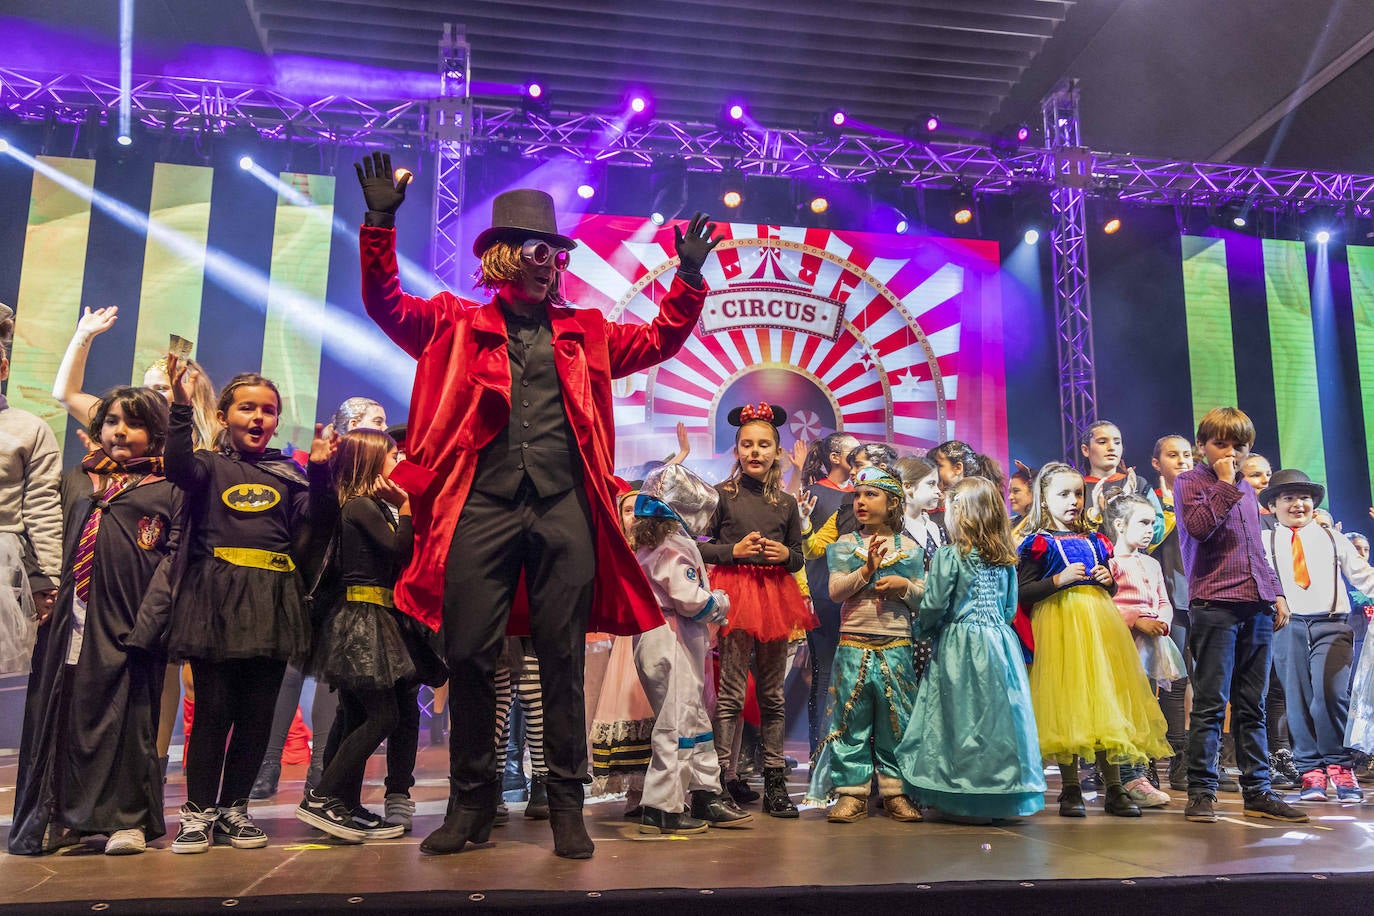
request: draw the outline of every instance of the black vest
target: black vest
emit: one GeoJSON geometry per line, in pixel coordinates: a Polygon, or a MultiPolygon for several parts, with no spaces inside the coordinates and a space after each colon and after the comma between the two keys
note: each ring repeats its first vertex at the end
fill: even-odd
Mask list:
{"type": "Polygon", "coordinates": [[[503,309],[508,332],[508,351],[511,379],[511,410],[508,425],[479,453],[473,487],[484,493],[513,500],[526,478],[540,498],[568,491],[583,482],[583,471],[576,440],[564,407],[554,357],[552,329],[546,316],[528,320],[503,309]]]}

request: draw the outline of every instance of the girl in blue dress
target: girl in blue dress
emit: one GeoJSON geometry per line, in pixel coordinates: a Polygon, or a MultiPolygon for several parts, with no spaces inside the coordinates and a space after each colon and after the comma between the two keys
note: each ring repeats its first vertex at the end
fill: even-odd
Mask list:
{"type": "Polygon", "coordinates": [[[1016,558],[1007,514],[995,485],[983,478],[964,478],[947,498],[946,522],[952,543],[935,550],[915,624],[918,634],[936,639],[933,661],[921,685],[897,756],[909,791],[923,807],[937,808],[943,815],[984,820],[1029,816],[1043,808],[1046,789],[1032,704],[1019,641],[1011,625],[1017,606],[1016,558]]]}

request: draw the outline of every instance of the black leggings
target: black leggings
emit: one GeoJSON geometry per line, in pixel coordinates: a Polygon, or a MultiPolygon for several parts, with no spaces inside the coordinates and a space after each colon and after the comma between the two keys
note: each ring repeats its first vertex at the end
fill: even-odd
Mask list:
{"type": "Polygon", "coordinates": [[[187,743],[186,781],[188,801],[202,807],[230,806],[247,800],[268,745],[276,700],[286,667],[286,662],[262,657],[221,661],[191,660],[195,703],[191,733],[187,743]]]}
{"type": "Polygon", "coordinates": [[[326,750],[324,771],[316,791],[319,796],[341,799],[350,809],[361,805],[361,791],[368,759],[381,743],[396,730],[401,702],[413,701],[412,684],[398,681],[393,688],[369,690],[339,689],[339,711],[329,737],[329,745],[326,750]]]}

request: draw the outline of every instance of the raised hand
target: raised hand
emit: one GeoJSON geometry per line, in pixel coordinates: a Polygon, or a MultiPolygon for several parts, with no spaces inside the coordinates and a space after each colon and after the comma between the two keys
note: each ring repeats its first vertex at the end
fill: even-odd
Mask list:
{"type": "Polygon", "coordinates": [[[76,328],[76,335],[88,341],[110,329],[114,324],[117,318],[118,306],[108,306],[92,311],[89,307],[85,308],[76,328]]]}
{"type": "Polygon", "coordinates": [[[337,448],[337,439],[324,436],[324,424],[316,423],[314,431],[314,435],[310,446],[309,461],[316,464],[326,463],[331,460],[337,448]]]}
{"type": "Polygon", "coordinates": [[[674,226],[675,247],[680,263],[680,271],[700,276],[701,269],[713,249],[723,240],[723,236],[715,235],[716,225],[710,222],[706,214],[698,212],[690,220],[685,235],[680,226],[674,226]]]}
{"type": "Polygon", "coordinates": [[[882,544],[880,535],[873,535],[868,544],[868,554],[864,568],[865,578],[871,578],[882,564],[887,555],[887,548],[882,544]]]}
{"type": "Polygon", "coordinates": [[[678,447],[677,452],[669,459],[668,464],[682,464],[690,454],[691,450],[688,438],[687,428],[684,422],[678,421],[676,428],[676,432],[678,447]]]}
{"type": "Polygon", "coordinates": [[[199,372],[189,368],[188,362],[183,360],[175,354],[169,353],[167,357],[167,373],[170,380],[173,398],[172,403],[179,405],[191,405],[196,381],[199,376],[199,372]]]}
{"type": "Polygon", "coordinates": [[[364,157],[361,162],[355,162],[355,168],[362,190],[366,206],[370,210],[394,215],[404,201],[406,187],[413,176],[408,170],[402,169],[394,173],[389,153],[375,152],[369,157],[364,157]]]}
{"type": "Polygon", "coordinates": [[[800,517],[803,523],[803,527],[814,511],[817,501],[817,497],[813,494],[807,493],[798,500],[798,508],[800,517]]]}

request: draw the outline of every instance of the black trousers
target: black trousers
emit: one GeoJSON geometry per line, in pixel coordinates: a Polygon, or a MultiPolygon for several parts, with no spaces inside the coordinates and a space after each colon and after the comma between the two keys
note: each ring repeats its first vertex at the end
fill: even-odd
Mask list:
{"type": "Polygon", "coordinates": [[[339,710],[329,736],[323,772],[316,791],[319,796],[342,799],[350,809],[360,806],[362,786],[369,757],[397,728],[400,718],[400,705],[413,696],[412,685],[406,682],[397,682],[393,687],[370,690],[339,689],[339,710]]]}
{"type": "Polygon", "coordinates": [[[523,574],[530,610],[530,634],[539,666],[545,710],[544,744],[550,807],[563,810],[581,807],[588,766],[584,702],[585,635],[591,606],[596,556],[589,507],[581,487],[541,499],[527,482],[511,501],[474,490],[469,496],[455,530],[447,565],[444,605],[445,648],[450,674],[450,753],[451,805],[467,808],[494,808],[500,799],[500,775],[494,742],[497,698],[494,677],[517,584],[523,574]]]}
{"type": "Polygon", "coordinates": [[[268,746],[275,705],[287,663],[265,657],[221,661],[191,660],[195,697],[195,708],[191,734],[187,744],[186,780],[188,801],[203,807],[228,806],[247,799],[268,746]]]}

